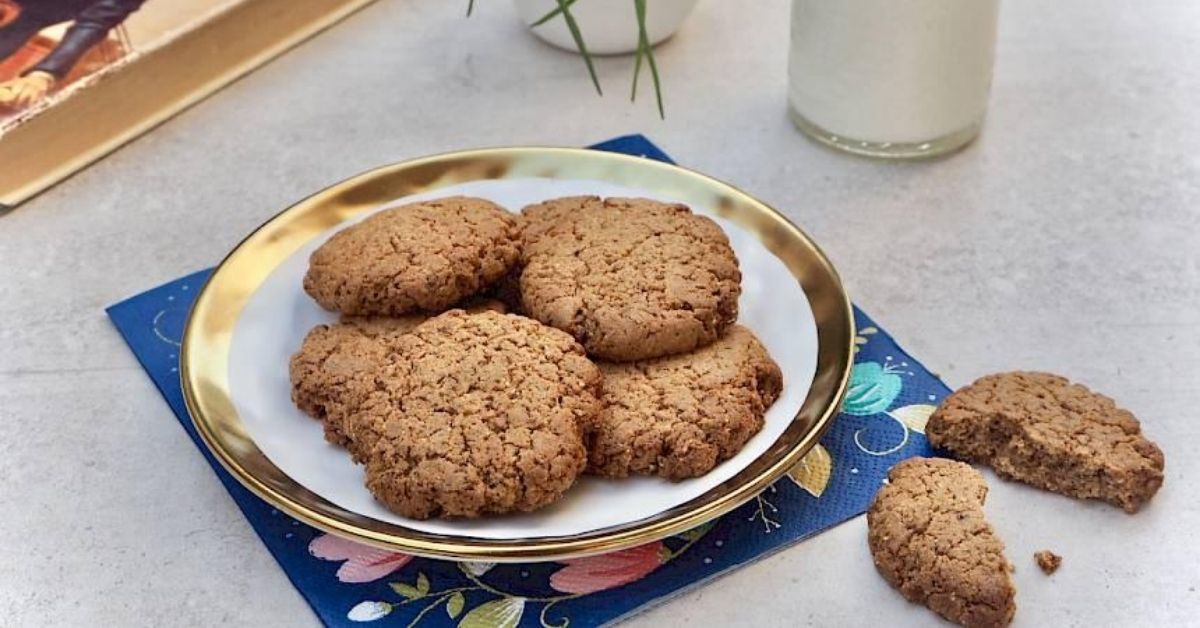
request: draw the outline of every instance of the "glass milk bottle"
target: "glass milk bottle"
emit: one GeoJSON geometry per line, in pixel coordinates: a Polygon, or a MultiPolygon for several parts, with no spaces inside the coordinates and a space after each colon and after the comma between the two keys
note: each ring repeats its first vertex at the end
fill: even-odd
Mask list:
{"type": "Polygon", "coordinates": [[[986,111],[993,66],[999,0],[793,0],[789,68],[789,108],[792,119],[803,132],[825,144],[853,153],[892,158],[928,157],[949,152],[968,144],[979,132],[986,111]]]}

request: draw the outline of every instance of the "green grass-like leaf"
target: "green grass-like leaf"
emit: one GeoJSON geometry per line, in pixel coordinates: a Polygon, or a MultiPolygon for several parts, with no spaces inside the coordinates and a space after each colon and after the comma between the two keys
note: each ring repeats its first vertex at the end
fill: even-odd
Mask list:
{"type": "Polygon", "coordinates": [[[634,79],[633,96],[636,97],[636,86],[643,53],[650,69],[655,90],[657,105],[661,120],[666,118],[662,95],[660,79],[652,48],[649,42],[646,25],[646,0],[634,0],[639,30],[639,40],[634,79]]]}
{"type": "MultiPolygon", "coordinates": [[[[552,10],[530,25],[531,28],[545,24],[559,15],[563,12],[561,6],[552,10]]],[[[574,4],[577,0],[567,0],[565,4],[569,7],[574,4]]]]}
{"type": "Polygon", "coordinates": [[[639,41],[636,49],[635,58],[635,66],[633,74],[631,92],[631,102],[635,102],[636,99],[638,83],[644,55],[644,50],[639,35],[639,41]]]}
{"type": "MultiPolygon", "coordinates": [[[[643,61],[649,66],[654,87],[657,107],[661,118],[665,120],[665,108],[663,100],[661,81],[652,47],[650,44],[646,24],[647,0],[633,0],[638,24],[638,43],[635,53],[635,64],[631,88],[631,101],[636,101],[637,92],[643,61]]],[[[533,29],[561,16],[566,24],[579,53],[583,57],[590,78],[598,94],[603,95],[602,89],[594,65],[592,56],[587,49],[578,24],[570,9],[578,0],[557,0],[557,7],[529,25],[533,29]]],[[[468,17],[472,14],[476,0],[469,0],[467,10],[468,17]]]]}
{"type": "Polygon", "coordinates": [[[580,54],[584,59],[589,74],[598,94],[602,95],[602,91],[594,66],[592,58],[585,45],[581,32],[577,23],[569,8],[572,0],[557,0],[559,8],[569,30],[580,54]]]}

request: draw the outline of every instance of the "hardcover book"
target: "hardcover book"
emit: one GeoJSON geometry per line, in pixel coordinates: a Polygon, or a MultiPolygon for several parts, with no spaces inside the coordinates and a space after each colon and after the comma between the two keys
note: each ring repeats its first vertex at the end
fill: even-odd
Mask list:
{"type": "Polygon", "coordinates": [[[0,212],[24,201],[224,85],[363,6],[372,0],[0,0],[0,212]]]}

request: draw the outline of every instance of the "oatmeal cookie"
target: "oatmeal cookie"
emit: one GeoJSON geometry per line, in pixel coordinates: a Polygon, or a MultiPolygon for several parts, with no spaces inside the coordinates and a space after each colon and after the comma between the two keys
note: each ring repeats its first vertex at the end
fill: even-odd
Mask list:
{"type": "Polygon", "coordinates": [[[605,408],[592,435],[589,450],[589,472],[610,477],[623,477],[633,474],[658,475],[675,481],[702,475],[735,454],[762,428],[765,413],[782,392],[782,372],[755,336],[746,328],[736,324],[717,342],[687,354],[636,362],[599,364],[604,375],[603,396],[605,408]]]}
{"type": "MultiPolygon", "coordinates": [[[[318,325],[308,332],[300,348],[292,357],[289,364],[292,400],[302,411],[323,422],[326,439],[335,444],[352,449],[351,442],[342,424],[344,417],[344,405],[348,400],[369,390],[371,374],[380,367],[388,351],[385,334],[369,334],[353,324],[318,325]]],[[[402,334],[422,322],[422,317],[394,319],[397,334],[402,334]]],[[[370,329],[380,332],[378,323],[370,329]]]]}
{"type": "Polygon", "coordinates": [[[488,312],[470,315],[456,309],[433,318],[398,339],[374,381],[374,388],[355,408],[346,425],[352,440],[366,452],[366,484],[377,499],[391,510],[411,518],[468,517],[538,509],[559,499],[582,472],[586,462],[584,435],[600,412],[601,373],[569,335],[524,317],[488,312]]]}
{"type": "Polygon", "coordinates": [[[519,300],[528,315],[574,336],[591,355],[610,361],[634,361],[687,352],[713,342],[736,320],[741,277],[736,257],[724,232],[711,219],[693,214],[687,206],[633,198],[570,197],[552,200],[525,208],[520,218],[523,245],[519,300]]]}
{"type": "Polygon", "coordinates": [[[1117,406],[1111,399],[1056,375],[1032,372],[1011,372],[987,376],[951,394],[931,416],[925,430],[931,443],[967,460],[989,464],[1000,476],[1073,497],[1105,500],[1131,513],[1137,511],[1155,494],[1163,482],[1164,456],[1160,448],[1143,435],[1139,421],[1129,412],[1117,406]]]}
{"type": "Polygon", "coordinates": [[[1011,576],[1012,567],[1004,555],[1004,546],[984,516],[983,506],[988,490],[983,476],[967,464],[946,459],[910,458],[895,465],[888,474],[888,483],[879,490],[867,514],[869,547],[879,574],[909,600],[924,605],[950,621],[970,627],[1008,626],[1015,613],[1015,588],[1011,576]]]}
{"type": "Polygon", "coordinates": [[[402,315],[415,312],[437,313],[483,290],[505,275],[519,259],[519,234],[514,215],[485,199],[457,196],[409,204],[385,210],[336,233],[311,255],[303,289],[324,308],[350,315],[402,315]]]}
{"type": "MultiPolygon", "coordinates": [[[[347,448],[358,461],[361,457],[341,426],[347,410],[345,405],[355,399],[361,399],[365,393],[373,388],[374,372],[380,368],[392,342],[400,335],[407,333],[430,318],[422,313],[398,317],[370,316],[342,316],[337,324],[315,326],[306,336],[300,348],[292,357],[289,364],[292,401],[305,413],[323,422],[327,440],[347,448]]],[[[496,311],[504,313],[504,305],[496,300],[477,299],[464,304],[468,312],[496,311]]]]}

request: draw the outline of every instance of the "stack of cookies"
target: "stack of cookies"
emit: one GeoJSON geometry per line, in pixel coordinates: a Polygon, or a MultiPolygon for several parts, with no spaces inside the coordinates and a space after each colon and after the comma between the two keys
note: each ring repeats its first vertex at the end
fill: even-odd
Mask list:
{"type": "Polygon", "coordinates": [[[616,478],[647,474],[678,481],[703,475],[738,452],[762,427],[765,413],[782,391],[782,372],[750,330],[736,324],[741,274],[728,238],[715,223],[682,205],[630,198],[568,197],[531,205],[515,215],[482,198],[451,197],[387,209],[334,235],[312,255],[303,287],[322,307],[340,313],[340,322],[311,329],[290,364],[293,400],[301,410],[322,421],[327,438],[365,466],[367,488],[389,509],[409,518],[467,517],[535,510],[557,501],[584,473],[616,478]]]}

